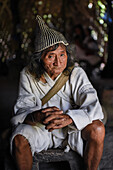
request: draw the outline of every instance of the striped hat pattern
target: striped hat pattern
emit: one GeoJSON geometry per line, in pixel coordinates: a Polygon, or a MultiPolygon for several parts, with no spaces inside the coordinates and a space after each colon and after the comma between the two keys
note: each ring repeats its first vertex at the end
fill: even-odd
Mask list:
{"type": "Polygon", "coordinates": [[[37,15],[36,19],[38,23],[38,28],[36,33],[35,48],[35,52],[40,52],[45,49],[58,43],[63,43],[66,47],[68,44],[68,43],[64,36],[59,32],[54,30],[54,29],[49,28],[45,23],[43,19],[38,15],[37,15]]]}

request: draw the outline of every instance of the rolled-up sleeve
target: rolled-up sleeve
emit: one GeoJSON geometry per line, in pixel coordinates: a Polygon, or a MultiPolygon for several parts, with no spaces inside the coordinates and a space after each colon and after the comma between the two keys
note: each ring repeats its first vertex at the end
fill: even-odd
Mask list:
{"type": "Polygon", "coordinates": [[[92,123],[93,120],[102,119],[103,119],[103,114],[101,106],[98,99],[96,90],[94,89],[92,85],[89,81],[87,77],[87,76],[84,71],[80,68],[78,72],[79,73],[73,73],[71,82],[72,84],[72,89],[73,101],[79,106],[78,109],[71,109],[66,112],[66,114],[67,114],[72,118],[75,125],[78,130],[81,130],[89,124],[92,123]],[[76,78],[73,77],[76,76],[76,78]]]}

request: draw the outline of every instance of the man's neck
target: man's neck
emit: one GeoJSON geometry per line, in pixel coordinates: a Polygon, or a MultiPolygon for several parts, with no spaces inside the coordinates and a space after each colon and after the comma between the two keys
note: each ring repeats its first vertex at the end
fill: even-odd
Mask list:
{"type": "Polygon", "coordinates": [[[46,79],[45,78],[43,74],[40,79],[40,81],[44,82],[42,83],[47,83],[46,79]]]}

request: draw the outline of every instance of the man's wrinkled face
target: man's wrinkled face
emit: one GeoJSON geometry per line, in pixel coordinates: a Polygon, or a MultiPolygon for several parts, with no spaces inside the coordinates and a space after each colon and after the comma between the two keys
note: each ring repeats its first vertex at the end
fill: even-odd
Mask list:
{"type": "Polygon", "coordinates": [[[43,63],[45,69],[48,74],[53,80],[66,68],[67,64],[67,56],[68,58],[67,54],[66,49],[64,45],[59,45],[59,46],[56,50],[47,52],[47,54],[45,55],[42,54],[41,59],[43,63]]]}

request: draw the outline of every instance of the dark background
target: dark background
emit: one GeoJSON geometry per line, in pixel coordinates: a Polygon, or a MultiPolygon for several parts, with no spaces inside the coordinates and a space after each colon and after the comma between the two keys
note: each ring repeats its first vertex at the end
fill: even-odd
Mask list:
{"type": "Polygon", "coordinates": [[[0,137],[0,155],[1,169],[3,169],[2,162],[3,164],[3,157],[2,138],[4,138],[4,132],[10,125],[10,118],[12,117],[13,109],[18,94],[18,90],[19,74],[23,67],[26,66],[34,50],[34,39],[36,32],[36,23],[35,18],[38,13],[45,21],[47,25],[63,33],[70,44],[73,44],[76,36],[75,33],[75,28],[79,23],[84,28],[91,28],[92,33],[96,33],[97,37],[96,41],[98,44],[98,56],[101,59],[99,64],[94,67],[88,63],[87,65],[81,65],[88,75],[89,78],[96,89],[97,90],[100,102],[104,105],[108,117],[107,124],[108,127],[112,127],[113,123],[112,108],[113,110],[113,51],[112,53],[113,45],[113,1],[111,0],[72,0],[56,0],[58,1],[50,0],[0,0],[0,137]],[[92,74],[89,73],[93,70],[92,74]]]}

